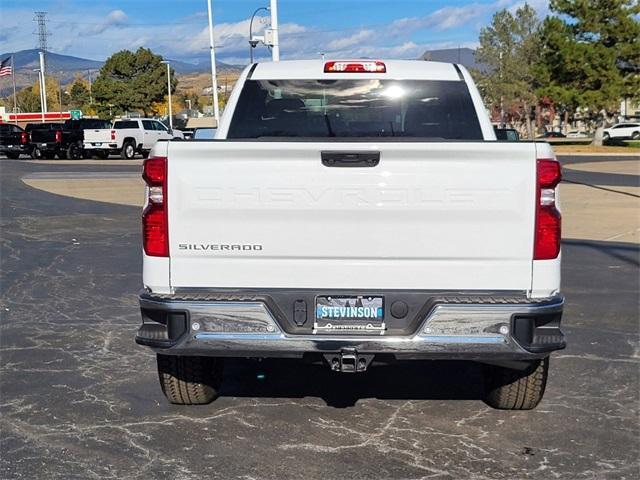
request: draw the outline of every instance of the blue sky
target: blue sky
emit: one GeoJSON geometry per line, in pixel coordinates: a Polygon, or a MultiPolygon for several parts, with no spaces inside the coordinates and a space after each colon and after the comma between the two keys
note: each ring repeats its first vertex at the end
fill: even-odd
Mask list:
{"type": "MultiPolygon", "coordinates": [[[[523,0],[447,0],[279,0],[280,41],[282,58],[312,58],[323,52],[332,57],[356,57],[415,58],[428,49],[476,47],[480,28],[488,23],[495,12],[503,8],[516,9],[523,0]]],[[[3,19],[0,34],[0,51],[7,52],[32,48],[36,46],[34,11],[47,11],[50,51],[100,60],[119,50],[146,46],[168,58],[197,63],[208,59],[207,0],[0,0],[0,14],[3,19]]],[[[248,54],[248,20],[255,7],[268,6],[269,0],[213,0],[217,54],[220,61],[237,64],[247,63],[248,54]]],[[[541,16],[548,12],[547,0],[530,0],[541,16]]],[[[253,25],[258,32],[268,23],[266,18],[253,25]]],[[[259,47],[255,51],[258,57],[268,55],[268,50],[259,47]]]]}

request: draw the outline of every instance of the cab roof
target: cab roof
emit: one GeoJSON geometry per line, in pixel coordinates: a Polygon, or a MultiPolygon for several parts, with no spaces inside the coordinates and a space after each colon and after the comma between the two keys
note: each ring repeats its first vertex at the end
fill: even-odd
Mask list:
{"type": "Polygon", "coordinates": [[[366,59],[334,59],[328,58],[324,60],[299,60],[257,63],[249,78],[255,80],[317,79],[383,79],[436,80],[461,81],[463,77],[461,72],[464,67],[449,63],[413,60],[388,60],[366,59]],[[346,61],[350,63],[379,61],[384,63],[386,67],[386,73],[369,72],[365,73],[357,72],[324,73],[325,64],[333,61],[346,61]]]}

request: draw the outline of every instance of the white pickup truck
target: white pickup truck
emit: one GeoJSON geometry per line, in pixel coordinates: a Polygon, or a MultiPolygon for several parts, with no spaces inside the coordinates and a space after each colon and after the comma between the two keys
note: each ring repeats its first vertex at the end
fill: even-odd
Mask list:
{"type": "Polygon", "coordinates": [[[217,396],[225,357],[288,357],[321,363],[338,372],[363,372],[374,364],[410,359],[470,360],[483,364],[487,404],[500,409],[534,409],[544,394],[551,352],[566,347],[560,324],[564,300],[560,292],[560,218],[557,188],[561,178],[560,167],[548,143],[497,141],[479,94],[468,72],[460,65],[430,62],[356,60],[352,61],[288,61],[253,64],[242,73],[231,96],[214,140],[157,143],[143,167],[147,198],[143,213],[143,290],[140,296],[142,323],[135,341],[156,351],[160,382],[168,401],[179,404],[208,403],[217,396]]]}
{"type": "Polygon", "coordinates": [[[146,157],[153,146],[160,140],[183,140],[184,136],[180,131],[170,129],[158,120],[150,119],[129,118],[116,120],[110,129],[100,129],[86,130],[83,145],[85,153],[89,155],[94,154],[100,158],[106,158],[111,154],[118,154],[125,159],[132,159],[137,152],[146,157]]]}

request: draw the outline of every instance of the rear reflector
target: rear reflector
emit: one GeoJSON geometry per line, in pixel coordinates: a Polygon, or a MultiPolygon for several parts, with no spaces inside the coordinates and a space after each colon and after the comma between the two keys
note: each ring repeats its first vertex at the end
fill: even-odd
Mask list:
{"type": "Polygon", "coordinates": [[[62,142],[62,133],[60,130],[56,130],[55,133],[55,142],[58,143],[62,142]]]}
{"type": "Polygon", "coordinates": [[[332,61],[330,62],[326,62],[324,66],[324,72],[328,73],[386,73],[386,65],[380,61],[332,61]]]}
{"type": "Polygon", "coordinates": [[[112,141],[116,140],[116,134],[115,130],[111,130],[111,139],[112,141]]]}
{"type": "Polygon", "coordinates": [[[534,260],[545,260],[557,258],[560,252],[561,236],[561,216],[555,205],[556,189],[561,180],[561,168],[559,162],[553,159],[538,159],[537,164],[536,216],[534,255],[534,260]]]}
{"type": "Polygon", "coordinates": [[[150,157],[144,161],[143,168],[143,178],[147,185],[147,206],[143,212],[142,218],[143,230],[143,248],[147,256],[165,257],[169,256],[168,222],[167,201],[167,157],[150,157]]]}
{"type": "Polygon", "coordinates": [[[23,144],[27,144],[28,142],[28,134],[25,132],[21,132],[20,139],[20,143],[23,144]]]}
{"type": "Polygon", "coordinates": [[[169,256],[167,218],[166,211],[163,204],[157,203],[149,203],[142,216],[143,224],[143,244],[145,253],[149,256],[165,257],[169,256]]]}

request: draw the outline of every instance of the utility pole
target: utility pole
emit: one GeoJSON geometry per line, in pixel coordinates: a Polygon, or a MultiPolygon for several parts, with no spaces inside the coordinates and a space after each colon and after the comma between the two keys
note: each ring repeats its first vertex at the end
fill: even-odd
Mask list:
{"type": "Polygon", "coordinates": [[[92,79],[91,74],[92,70],[88,69],[90,70],[87,70],[88,74],[89,86],[90,104],[91,105],[93,104],[92,95],[92,79]]]}
{"type": "Polygon", "coordinates": [[[503,54],[502,50],[499,54],[500,64],[500,70],[499,74],[500,82],[501,95],[500,102],[500,128],[504,128],[505,127],[504,120],[504,98],[502,94],[503,85],[502,82],[502,70],[503,72],[502,64],[503,54]]]}
{"type": "Polygon", "coordinates": [[[168,98],[168,111],[169,123],[169,127],[172,131],[173,127],[172,118],[172,101],[171,92],[170,69],[170,62],[168,61],[162,61],[159,63],[165,64],[167,68],[167,76],[168,98]]]}
{"type": "Polygon", "coordinates": [[[13,96],[14,109],[13,110],[14,113],[18,113],[17,106],[17,102],[16,87],[15,78],[16,68],[14,55],[12,55],[11,58],[12,74],[13,96]]]}
{"type": "Polygon", "coordinates": [[[208,15],[209,29],[210,51],[211,65],[212,85],[212,89],[214,117],[216,122],[216,128],[219,124],[219,112],[218,97],[216,73],[215,52],[215,48],[213,26],[213,14],[211,0],[208,0],[208,15]]]}
{"type": "Polygon", "coordinates": [[[47,111],[47,98],[46,94],[45,71],[45,58],[44,51],[39,51],[40,67],[40,87],[42,94],[42,106],[43,116],[47,111]]]}
{"type": "Polygon", "coordinates": [[[272,60],[275,62],[280,60],[279,40],[278,33],[278,21],[277,4],[277,0],[270,0],[271,24],[272,36],[272,60]]]}

